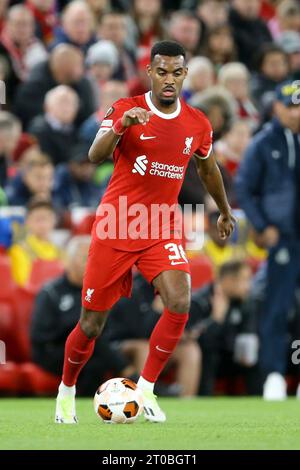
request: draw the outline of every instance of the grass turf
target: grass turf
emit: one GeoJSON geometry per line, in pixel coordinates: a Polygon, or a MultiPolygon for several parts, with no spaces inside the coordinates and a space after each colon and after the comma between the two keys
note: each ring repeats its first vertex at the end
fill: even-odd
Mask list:
{"type": "Polygon", "coordinates": [[[161,399],[160,403],[168,416],[168,421],[163,424],[148,423],[142,418],[132,425],[103,425],[94,413],[91,399],[77,399],[77,408],[80,424],[67,426],[53,424],[54,399],[0,399],[0,449],[102,449],[108,450],[141,449],[148,450],[226,449],[300,449],[300,402],[294,399],[290,399],[282,403],[267,403],[258,398],[204,398],[187,400],[161,399]]]}

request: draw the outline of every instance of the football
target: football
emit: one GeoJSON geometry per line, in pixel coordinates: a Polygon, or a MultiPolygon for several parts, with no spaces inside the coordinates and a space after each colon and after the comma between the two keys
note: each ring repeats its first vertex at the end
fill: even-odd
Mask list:
{"type": "Polygon", "coordinates": [[[133,423],[143,411],[143,395],[141,391],[132,380],[125,378],[115,378],[107,381],[100,386],[97,390],[94,397],[94,408],[97,415],[105,423],[111,423],[126,424],[133,423]]]}

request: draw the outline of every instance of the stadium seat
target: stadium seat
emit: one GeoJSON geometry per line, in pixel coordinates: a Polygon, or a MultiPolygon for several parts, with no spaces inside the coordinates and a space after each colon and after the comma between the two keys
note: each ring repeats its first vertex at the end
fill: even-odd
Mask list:
{"type": "Polygon", "coordinates": [[[12,359],[14,348],[14,342],[15,344],[14,335],[16,326],[15,317],[12,304],[8,301],[0,301],[0,340],[4,341],[6,346],[6,355],[8,360],[12,359]]]}
{"type": "Polygon", "coordinates": [[[3,394],[15,395],[19,392],[21,381],[21,373],[19,365],[12,362],[8,362],[0,366],[0,395],[3,394]]]}
{"type": "Polygon", "coordinates": [[[212,263],[208,257],[204,255],[200,255],[190,260],[191,277],[192,289],[195,290],[200,288],[214,279],[214,275],[212,263]]]}
{"type": "Polygon", "coordinates": [[[16,289],[16,285],[12,277],[10,259],[6,254],[0,254],[0,280],[1,278],[0,287],[0,300],[9,300],[13,297],[15,289],[16,289]]]}
{"type": "Polygon", "coordinates": [[[15,325],[16,323],[14,338],[14,345],[12,359],[18,362],[22,362],[30,360],[30,327],[31,319],[35,297],[35,292],[34,292],[26,288],[17,287],[14,298],[12,301],[13,309],[15,317],[15,325]]]}
{"type": "Polygon", "coordinates": [[[37,293],[45,283],[61,275],[64,270],[63,263],[59,260],[48,261],[42,260],[35,260],[33,264],[31,273],[29,281],[26,287],[31,291],[37,293]]]}
{"type": "Polygon", "coordinates": [[[20,365],[21,375],[22,380],[21,391],[22,393],[38,395],[52,395],[56,393],[58,386],[60,382],[60,378],[50,373],[45,371],[35,364],[28,362],[20,365]]]}

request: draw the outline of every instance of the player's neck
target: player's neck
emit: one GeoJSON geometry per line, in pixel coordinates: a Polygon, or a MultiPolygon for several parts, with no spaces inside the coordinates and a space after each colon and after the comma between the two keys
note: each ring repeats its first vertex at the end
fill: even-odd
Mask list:
{"type": "Polygon", "coordinates": [[[159,100],[155,97],[153,93],[151,91],[150,95],[150,99],[157,110],[165,114],[171,114],[175,112],[177,110],[178,106],[178,98],[172,105],[166,106],[162,105],[159,100]]]}

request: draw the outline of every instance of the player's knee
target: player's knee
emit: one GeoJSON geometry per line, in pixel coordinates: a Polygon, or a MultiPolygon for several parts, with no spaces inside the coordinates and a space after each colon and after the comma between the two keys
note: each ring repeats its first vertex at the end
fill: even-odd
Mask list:
{"type": "Polygon", "coordinates": [[[179,296],[178,294],[174,294],[174,295],[168,298],[166,307],[172,312],[179,313],[185,313],[189,312],[190,306],[190,296],[188,295],[179,296]]]}
{"type": "Polygon", "coordinates": [[[93,338],[98,337],[101,333],[104,327],[106,319],[106,314],[98,312],[89,312],[85,310],[84,310],[81,315],[80,320],[80,325],[83,331],[86,335],[89,338],[93,338]]]}

